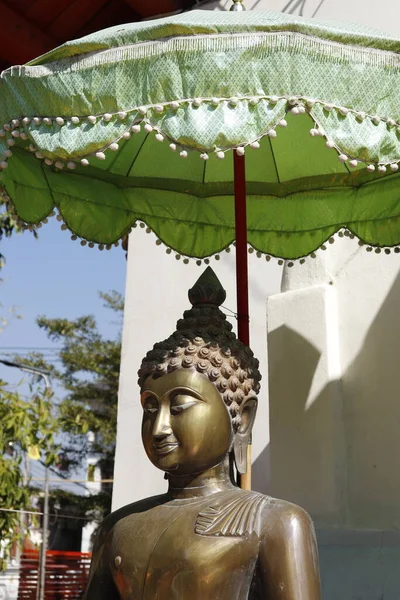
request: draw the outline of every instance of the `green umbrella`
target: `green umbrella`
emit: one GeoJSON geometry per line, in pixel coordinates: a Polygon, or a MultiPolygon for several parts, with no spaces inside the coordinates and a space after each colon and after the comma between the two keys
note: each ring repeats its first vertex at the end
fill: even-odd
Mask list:
{"type": "MultiPolygon", "coordinates": [[[[137,220],[148,225],[165,245],[184,257],[203,259],[224,250],[238,237],[239,272],[239,299],[245,297],[247,243],[260,254],[294,260],[314,252],[344,228],[368,245],[389,248],[400,243],[400,195],[399,191],[400,131],[399,41],[361,26],[310,21],[267,11],[239,12],[194,11],[163,19],[114,27],[68,43],[25,65],[3,71],[0,81],[0,162],[2,190],[21,220],[32,227],[42,222],[57,209],[60,221],[82,242],[109,247],[127,234],[137,220]],[[236,186],[238,236],[235,232],[235,182],[236,186]],[[247,196],[247,228],[245,220],[245,192],[247,196]],[[244,161],[246,165],[246,188],[244,184],[244,161]]],[[[247,321],[245,301],[237,312],[247,321]]]]}
{"type": "Polygon", "coordinates": [[[307,256],[344,229],[371,246],[390,248],[400,243],[400,130],[399,41],[360,26],[309,21],[271,12],[221,12],[195,11],[168,18],[116,27],[68,43],[27,64],[3,71],[0,80],[0,162],[2,195],[21,221],[33,228],[54,213],[81,243],[109,248],[128,233],[137,220],[146,225],[179,257],[202,259],[222,251],[236,239],[239,337],[248,344],[247,248],[285,260],[307,256]]]}

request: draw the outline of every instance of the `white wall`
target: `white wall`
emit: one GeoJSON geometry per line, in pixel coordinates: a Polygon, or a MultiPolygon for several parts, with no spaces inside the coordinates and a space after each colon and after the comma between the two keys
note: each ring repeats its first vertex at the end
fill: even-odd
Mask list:
{"type": "Polygon", "coordinates": [[[19,564],[9,565],[8,569],[4,572],[0,573],[0,600],[18,600],[19,576],[19,564]]]}
{"type": "Polygon", "coordinates": [[[398,598],[398,563],[400,559],[400,418],[399,383],[400,325],[398,314],[400,295],[399,256],[369,253],[354,240],[339,239],[325,252],[319,251],[317,260],[285,269],[283,277],[283,293],[268,299],[268,339],[269,357],[271,493],[303,505],[313,516],[318,532],[325,600],[354,600],[394,600],[398,598]]]}
{"type": "MultiPolygon", "coordinates": [[[[392,0],[350,0],[243,0],[247,10],[269,10],[287,13],[308,18],[315,18],[321,20],[329,20],[353,22],[377,29],[399,38],[399,25],[398,21],[399,9],[398,3],[392,0]]],[[[201,9],[216,10],[229,10],[233,0],[218,0],[201,5],[201,9]]]]}
{"type": "MultiPolygon", "coordinates": [[[[101,482],[102,475],[101,474],[101,470],[98,466],[99,457],[95,455],[90,455],[86,462],[86,481],[85,483],[86,495],[91,495],[100,493],[102,485],[101,482]],[[93,479],[90,481],[88,480],[89,470],[89,466],[95,466],[93,479]]],[[[86,524],[82,529],[81,552],[90,552],[92,548],[94,535],[98,527],[97,523],[93,521],[86,524]]],[[[94,436],[91,431],[87,436],[88,442],[90,443],[94,441],[94,436]]]]}
{"type": "MultiPolygon", "coordinates": [[[[142,413],[137,382],[137,371],[143,357],[155,342],[164,339],[174,331],[176,323],[186,309],[190,307],[187,293],[207,265],[200,267],[192,260],[188,266],[175,259],[174,254],[166,254],[165,247],[155,245],[156,237],[138,226],[130,235],[128,259],[125,308],[119,400],[118,427],[113,500],[113,510],[132,501],[165,491],[165,483],[161,473],[149,463],[142,447],[140,432],[142,413]]],[[[251,346],[259,360],[263,378],[256,424],[253,437],[254,487],[265,492],[268,486],[269,468],[268,452],[269,432],[268,403],[268,378],[266,344],[266,317],[265,304],[268,294],[279,292],[282,269],[275,261],[268,262],[251,254],[249,258],[251,337],[251,346]]],[[[219,261],[212,259],[210,264],[220,279],[227,292],[226,307],[236,312],[235,267],[235,254],[233,248],[230,253],[223,252],[219,261]]]]}
{"type": "Polygon", "coordinates": [[[301,264],[284,270],[284,293],[270,298],[268,304],[269,324],[271,461],[271,488],[273,492],[299,502],[311,511],[321,527],[327,526],[374,530],[398,529],[400,524],[400,408],[398,384],[400,341],[400,323],[397,315],[400,296],[399,259],[397,254],[386,255],[369,253],[352,241],[342,241],[322,253],[314,266],[310,258],[303,273],[301,264]]]}

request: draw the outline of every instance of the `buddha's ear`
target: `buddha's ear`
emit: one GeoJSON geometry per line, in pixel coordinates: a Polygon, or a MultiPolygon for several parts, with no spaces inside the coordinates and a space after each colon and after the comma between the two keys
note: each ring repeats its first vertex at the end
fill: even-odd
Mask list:
{"type": "Polygon", "coordinates": [[[240,405],[240,412],[241,422],[234,439],[233,449],[236,467],[239,473],[244,474],[247,470],[247,448],[250,442],[252,429],[256,415],[258,402],[256,397],[250,397],[240,405]]]}

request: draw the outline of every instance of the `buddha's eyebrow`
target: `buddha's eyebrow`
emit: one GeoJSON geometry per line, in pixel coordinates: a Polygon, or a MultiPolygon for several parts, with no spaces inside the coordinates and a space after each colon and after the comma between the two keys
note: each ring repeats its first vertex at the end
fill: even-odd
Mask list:
{"type": "Polygon", "coordinates": [[[168,391],[168,395],[175,394],[175,395],[180,393],[184,394],[189,395],[199,400],[204,402],[206,400],[205,399],[200,393],[195,390],[191,388],[180,386],[175,387],[177,388],[173,388],[168,391]]]}

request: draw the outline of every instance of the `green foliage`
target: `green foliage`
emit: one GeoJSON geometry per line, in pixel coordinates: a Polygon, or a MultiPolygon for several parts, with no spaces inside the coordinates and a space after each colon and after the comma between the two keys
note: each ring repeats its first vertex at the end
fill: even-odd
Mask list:
{"type": "MultiPolygon", "coordinates": [[[[31,354],[29,361],[24,360],[25,364],[50,371],[53,382],[58,382],[68,393],[58,404],[58,426],[62,434],[62,449],[57,466],[66,474],[72,474],[76,468],[84,463],[88,453],[97,454],[102,479],[113,479],[117,416],[117,402],[121,346],[120,333],[112,340],[104,339],[98,329],[96,319],[89,315],[72,320],[61,318],[48,318],[42,315],[37,322],[39,327],[45,331],[50,339],[62,346],[58,353],[60,361],[57,367],[47,364],[40,354],[31,354]],[[88,442],[87,432],[92,432],[93,441],[88,442]]],[[[97,515],[101,517],[110,512],[112,485],[104,483],[100,495],[90,498],[91,507],[97,506],[97,515]]],[[[122,321],[123,297],[116,292],[100,294],[106,306],[116,313],[120,326],[122,321]]]]}
{"type": "Polygon", "coordinates": [[[24,533],[21,529],[21,515],[16,512],[7,511],[29,510],[31,493],[24,471],[24,459],[28,452],[34,450],[44,457],[47,465],[53,464],[57,460],[58,449],[55,443],[54,438],[58,425],[52,414],[52,402],[51,393],[47,390],[41,393],[39,387],[28,397],[22,397],[18,393],[6,391],[5,382],[0,380],[0,420],[1,424],[0,433],[0,539],[7,544],[5,548],[5,556],[11,546],[24,533]]]}
{"type": "MultiPolygon", "coordinates": [[[[0,241],[5,237],[9,237],[15,232],[20,232],[21,230],[18,226],[16,222],[14,217],[8,209],[7,205],[0,195],[0,241]]],[[[5,258],[0,252],[0,268],[4,266],[5,258]]],[[[33,234],[36,236],[36,233],[33,234]]]]}
{"type": "Polygon", "coordinates": [[[109,494],[101,492],[95,495],[81,496],[62,489],[54,489],[51,493],[49,512],[53,514],[60,514],[60,519],[64,516],[74,517],[81,521],[82,526],[94,521],[102,520],[104,511],[109,506],[109,494]]]}
{"type": "MultiPolygon", "coordinates": [[[[12,307],[8,309],[8,313],[7,317],[3,315],[1,316],[0,317],[0,334],[3,330],[9,323],[13,318],[19,319],[23,318],[16,311],[15,307],[12,307]]],[[[0,303],[0,308],[4,310],[4,306],[0,303]]],[[[1,257],[0,260],[1,262],[1,257]]]]}
{"type": "Polygon", "coordinates": [[[10,237],[12,233],[17,226],[13,216],[11,214],[7,207],[7,206],[3,199],[0,196],[0,241],[4,237],[10,237]]]}
{"type": "Polygon", "coordinates": [[[121,317],[124,309],[124,298],[119,293],[114,290],[110,291],[112,292],[107,293],[103,292],[99,292],[100,297],[104,300],[104,305],[118,313],[121,317]]]}

